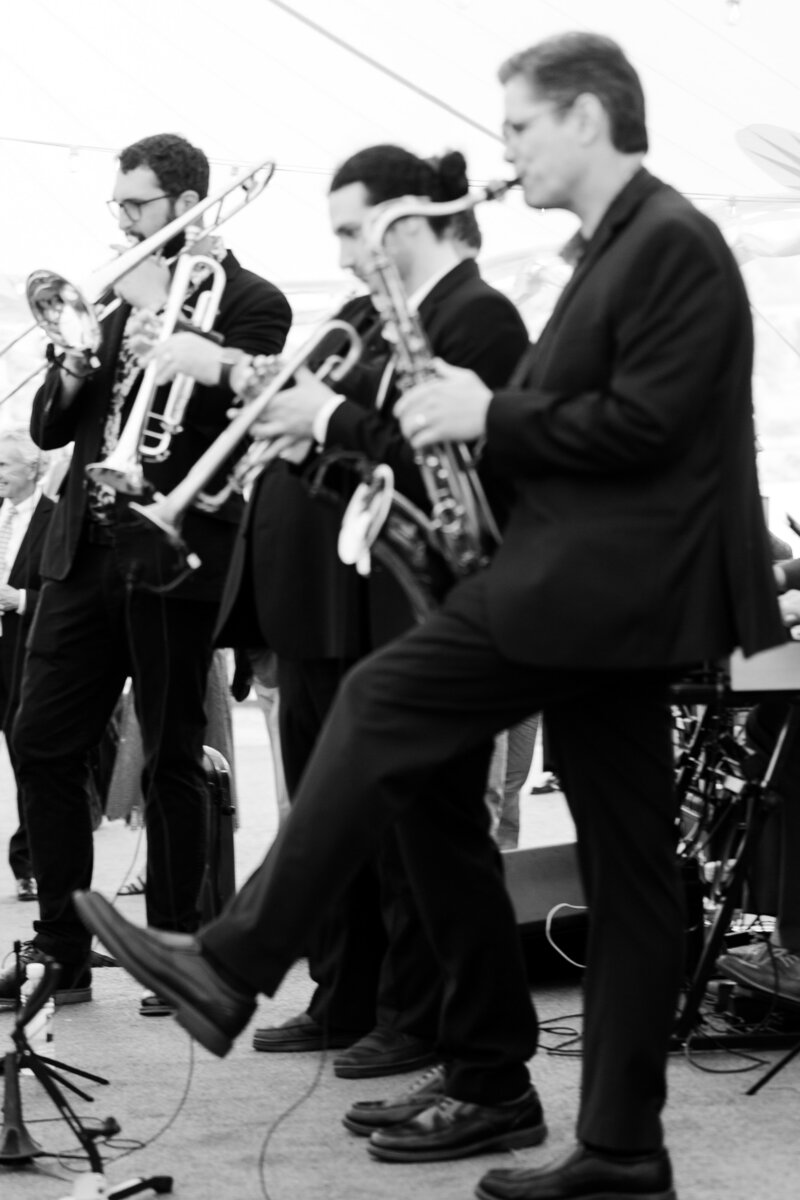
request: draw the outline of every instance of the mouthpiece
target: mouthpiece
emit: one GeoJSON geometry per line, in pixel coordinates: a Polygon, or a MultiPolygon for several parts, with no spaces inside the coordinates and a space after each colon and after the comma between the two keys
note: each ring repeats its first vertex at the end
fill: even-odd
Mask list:
{"type": "Polygon", "coordinates": [[[486,185],[484,190],[486,200],[492,200],[502,198],[510,189],[520,185],[521,180],[518,176],[511,180],[501,180],[491,181],[486,185]]]}

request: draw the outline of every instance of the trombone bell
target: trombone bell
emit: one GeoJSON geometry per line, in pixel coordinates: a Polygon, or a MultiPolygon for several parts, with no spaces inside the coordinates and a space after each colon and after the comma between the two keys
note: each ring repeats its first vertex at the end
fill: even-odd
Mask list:
{"type": "Polygon", "coordinates": [[[60,347],[79,353],[95,354],[101,341],[101,331],[94,307],[85,300],[78,289],[58,273],[46,270],[37,270],[28,277],[26,291],[28,303],[37,324],[44,330],[51,341],[60,347]]]}

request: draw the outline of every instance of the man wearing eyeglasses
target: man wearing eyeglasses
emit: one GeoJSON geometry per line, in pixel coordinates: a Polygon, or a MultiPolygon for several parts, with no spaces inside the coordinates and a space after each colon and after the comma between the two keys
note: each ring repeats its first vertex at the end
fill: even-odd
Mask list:
{"type": "MultiPolygon", "coordinates": [[[[148,923],[165,931],[189,931],[199,922],[198,897],[205,860],[204,696],[215,616],[241,509],[241,499],[233,497],[214,515],[192,511],[186,518],[187,532],[202,561],[198,569],[166,595],[128,586],[115,552],[125,502],[108,488],[87,478],[86,465],[105,459],[117,443],[142,379],[134,335],[143,313],[157,313],[165,306],[170,286],[169,259],[184,245],[181,233],[119,281],[115,290],[123,303],[104,320],[98,366],[70,351],[53,363],[33,405],[31,433],[38,446],[48,450],[74,442],[74,454],[43,552],[41,601],[31,635],[14,738],[40,904],[33,940],[22,947],[22,967],[49,954],[62,965],[57,1002],[74,1003],[90,999],[89,940],[72,907],[71,892],[92,878],[92,835],[87,794],[87,752],[98,743],[127,677],[131,676],[144,746],[143,796],[148,845],[146,905],[148,923]]],[[[209,164],[203,152],[178,135],[160,133],[129,146],[121,152],[111,206],[128,241],[143,241],[192,209],[208,192],[209,164]]],[[[279,289],[244,268],[216,237],[204,236],[196,250],[219,261],[226,279],[214,328],[227,350],[268,355],[281,350],[291,319],[290,307],[279,289]]],[[[143,461],[147,487],[168,493],[226,425],[231,391],[218,387],[219,370],[196,387],[165,461],[143,461]]],[[[14,1005],[18,983],[13,961],[0,976],[0,1008],[14,1005]]],[[[164,1011],[157,998],[147,997],[141,1012],[164,1011]]],[[[186,301],[191,309],[207,280],[186,301]]]]}

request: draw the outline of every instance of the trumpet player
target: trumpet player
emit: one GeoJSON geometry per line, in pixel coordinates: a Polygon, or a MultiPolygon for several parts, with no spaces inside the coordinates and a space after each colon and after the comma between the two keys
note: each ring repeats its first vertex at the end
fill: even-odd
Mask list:
{"type": "MultiPolygon", "coordinates": [[[[242,504],[237,498],[215,515],[191,514],[192,539],[202,560],[201,568],[166,596],[128,588],[113,552],[120,504],[111,490],[86,480],[85,466],[107,456],[117,442],[143,375],[131,341],[144,313],[157,314],[167,302],[172,279],[165,259],[180,249],[181,235],[120,279],[115,290],[123,303],[104,321],[97,365],[78,352],[56,356],[33,403],[31,433],[38,446],[49,450],[74,441],[74,452],[43,552],[41,601],[30,637],[19,712],[14,732],[40,910],[32,939],[23,946],[22,967],[49,954],[62,965],[57,1002],[76,1003],[91,999],[90,940],[72,905],[71,892],[92,879],[92,835],[86,790],[88,750],[98,742],[127,676],[131,676],[144,747],[142,786],[148,845],[146,891],[147,922],[159,929],[189,932],[198,924],[198,896],[205,858],[204,697],[215,615],[242,504]]],[[[209,165],[204,152],[175,134],[156,134],[122,150],[110,205],[126,238],[132,243],[154,238],[177,217],[188,217],[208,191],[209,165]]],[[[287,300],[275,286],[242,267],[217,236],[208,236],[195,246],[221,265],[225,279],[215,327],[228,353],[271,353],[281,349],[292,317],[287,300]]],[[[144,463],[147,485],[165,491],[177,481],[226,424],[229,393],[217,386],[219,369],[194,392],[165,461],[144,463]]],[[[0,975],[0,1005],[13,1006],[18,984],[13,962],[0,975]]],[[[142,1013],[164,1011],[157,997],[144,998],[142,1013]]]]}
{"type": "MultiPolygon", "coordinates": [[[[352,489],[339,480],[341,507],[329,510],[312,500],[286,463],[275,463],[258,480],[237,544],[223,604],[221,636],[225,642],[257,637],[277,650],[283,760],[291,791],[296,791],[343,677],[364,655],[409,628],[412,616],[397,583],[377,567],[366,581],[338,560],[336,546],[341,511],[352,489]]],[[[332,1069],[346,1079],[395,1074],[423,1067],[441,1052],[437,1047],[444,969],[420,928],[417,902],[403,863],[415,834],[409,829],[407,845],[389,835],[381,845],[378,867],[360,870],[314,933],[308,963],[317,986],[306,1010],[278,1026],[255,1030],[254,1048],[266,1053],[341,1048],[332,1069]]],[[[457,364],[472,366],[489,384],[505,382],[529,341],[521,318],[509,300],[482,281],[473,255],[465,257],[453,234],[453,218],[413,218],[399,223],[390,249],[404,287],[438,353],[457,364]]],[[[360,325],[369,350],[334,390],[305,371],[302,384],[272,397],[262,429],[269,437],[284,433],[326,448],[365,452],[372,461],[391,460],[401,490],[426,504],[419,473],[391,410],[398,396],[390,347],[374,334],[378,317],[367,295],[338,314],[360,325]]],[[[396,145],[377,145],[348,158],[332,177],[329,196],[331,227],[338,240],[342,266],[368,287],[372,282],[371,259],[364,224],[376,206],[408,194],[440,200],[463,198],[468,188],[463,157],[455,153],[427,162],[396,145]]],[[[461,1010],[451,1009],[449,1039],[461,1052],[503,1060],[513,1039],[520,1054],[534,1046],[529,1022],[505,1021],[499,1012],[490,1018],[468,981],[480,970],[464,951],[463,960],[446,964],[463,978],[461,1010]]],[[[451,825],[483,826],[482,777],[486,775],[487,746],[480,745],[464,764],[440,774],[430,788],[451,805],[451,825]]],[[[445,854],[447,885],[463,896],[463,920],[479,929],[487,913],[471,906],[473,861],[456,853],[445,854]]],[[[174,340],[185,357],[191,335],[179,334],[174,340]]],[[[482,1097],[493,1097],[498,1079],[483,1085],[482,1097]]],[[[244,368],[235,366],[234,384],[244,368]]],[[[214,353],[198,345],[199,355],[214,353]]]]}
{"type": "MultiPolygon", "coordinates": [[[[325,905],[311,940],[309,962],[317,988],[306,1010],[281,1025],[256,1029],[254,1048],[271,1053],[341,1048],[333,1063],[336,1074],[348,1078],[391,1075],[418,1069],[444,1053],[459,1060],[464,1089],[479,1103],[522,1099],[507,1112],[520,1139],[540,1136],[538,1116],[532,1128],[524,1072],[507,1065],[532,1054],[536,1035],[527,994],[500,982],[490,995],[484,982],[521,971],[515,930],[510,945],[488,950],[493,913],[482,903],[479,876],[499,869],[494,855],[478,865],[469,848],[488,822],[482,794],[492,744],[489,740],[421,785],[421,806],[446,813],[425,827],[404,822],[382,841],[376,863],[356,873],[336,906],[325,905]],[[441,891],[458,898],[458,928],[474,930],[476,941],[455,936],[450,946],[431,945],[420,925],[419,910],[424,903],[407,868],[424,841],[426,854],[442,860],[441,891]],[[442,1044],[438,1043],[445,980],[451,992],[442,1044]]],[[[223,604],[222,638],[258,637],[277,650],[283,756],[291,793],[296,791],[341,683],[358,660],[412,625],[411,612],[396,582],[376,565],[366,581],[338,561],[336,548],[341,512],[351,492],[340,483],[340,508],[330,511],[311,499],[284,462],[269,466],[255,488],[237,546],[223,604]]],[[[528,344],[526,329],[513,304],[482,280],[474,256],[464,255],[453,236],[453,218],[407,217],[390,234],[390,251],[405,290],[437,353],[457,364],[472,367],[491,387],[506,382],[528,344]]],[[[303,371],[300,385],[277,394],[267,407],[262,433],[315,441],[323,449],[345,448],[393,465],[400,490],[426,504],[420,474],[392,412],[398,393],[390,347],[374,338],[375,310],[365,297],[341,314],[364,328],[369,352],[334,390],[303,371]]],[[[463,199],[467,192],[466,163],[456,152],[430,162],[394,145],[377,145],[353,155],[336,170],[329,188],[329,215],[342,266],[368,287],[373,279],[364,225],[377,206],[408,194],[438,201],[463,199]]],[[[364,1134],[368,1115],[359,1107],[349,1126],[364,1134]]],[[[434,1146],[437,1157],[449,1157],[454,1146],[434,1146]]],[[[384,1124],[388,1114],[376,1108],[371,1115],[384,1124]]],[[[180,334],[182,354],[191,335],[180,334]]],[[[233,368],[234,383],[244,368],[233,368]]]]}

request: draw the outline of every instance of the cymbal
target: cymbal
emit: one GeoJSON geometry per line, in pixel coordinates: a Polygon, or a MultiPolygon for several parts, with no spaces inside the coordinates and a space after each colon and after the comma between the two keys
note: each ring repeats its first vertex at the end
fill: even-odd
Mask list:
{"type": "Polygon", "coordinates": [[[779,126],[764,124],[755,124],[743,128],[735,134],[736,142],[748,156],[773,179],[785,186],[800,191],[800,134],[779,126]]]}

